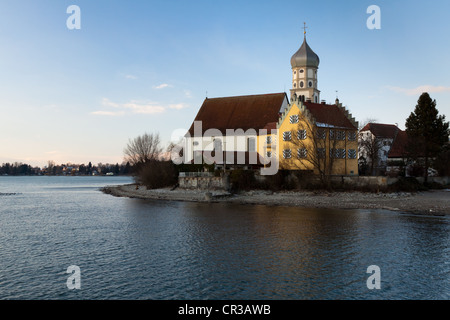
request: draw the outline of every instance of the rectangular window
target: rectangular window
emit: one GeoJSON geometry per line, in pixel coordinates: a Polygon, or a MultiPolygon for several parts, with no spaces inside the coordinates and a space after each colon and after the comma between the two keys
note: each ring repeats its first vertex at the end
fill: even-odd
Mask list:
{"type": "Polygon", "coordinates": [[[291,131],[286,131],[288,132],[284,132],[283,135],[283,141],[291,141],[292,139],[292,135],[291,131]]]}
{"type": "Polygon", "coordinates": [[[266,153],[266,157],[269,158],[273,157],[272,156],[272,152],[270,151],[269,151],[266,153]]]}
{"type": "Polygon", "coordinates": [[[356,136],[357,136],[356,132],[349,132],[348,135],[348,140],[351,141],[356,141],[356,136]]]}
{"type": "Polygon", "coordinates": [[[323,129],[318,129],[317,132],[317,137],[320,139],[325,140],[326,138],[326,131],[323,129]]]}
{"type": "Polygon", "coordinates": [[[286,159],[291,159],[292,155],[292,153],[291,149],[285,149],[283,152],[283,158],[286,159]]]}
{"type": "Polygon", "coordinates": [[[330,158],[339,159],[345,159],[346,155],[346,153],[345,149],[330,149],[330,158]]]}
{"type": "Polygon", "coordinates": [[[307,158],[307,149],[305,148],[300,148],[302,149],[298,149],[298,158],[303,159],[307,158]]]}
{"type": "Polygon", "coordinates": [[[349,149],[348,152],[348,158],[351,159],[356,159],[357,157],[357,153],[355,149],[349,149]]]}
{"type": "Polygon", "coordinates": [[[330,139],[333,140],[333,139],[340,140],[345,140],[345,131],[335,130],[330,130],[330,139]]]}
{"type": "Polygon", "coordinates": [[[267,136],[266,140],[267,144],[271,144],[272,142],[272,136],[267,136]]]}
{"type": "Polygon", "coordinates": [[[297,124],[299,121],[299,115],[294,115],[290,116],[290,124],[297,124]]]}
{"type": "Polygon", "coordinates": [[[317,154],[318,158],[322,159],[325,158],[326,154],[326,153],[324,148],[318,148],[317,150],[317,154]]]}
{"type": "Polygon", "coordinates": [[[298,130],[297,135],[298,140],[306,140],[307,138],[307,134],[306,130],[298,130]]]}

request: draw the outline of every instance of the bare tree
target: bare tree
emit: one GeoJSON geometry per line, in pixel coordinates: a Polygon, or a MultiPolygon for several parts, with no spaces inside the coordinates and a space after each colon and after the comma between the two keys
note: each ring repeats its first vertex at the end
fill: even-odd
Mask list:
{"type": "Polygon", "coordinates": [[[319,179],[323,186],[329,188],[331,185],[331,177],[333,170],[335,160],[339,158],[338,149],[338,144],[339,140],[338,133],[340,131],[335,129],[330,126],[322,125],[318,126],[315,122],[310,119],[303,114],[299,115],[299,124],[296,131],[291,132],[291,141],[289,144],[293,147],[293,151],[286,163],[291,168],[296,168],[299,170],[311,170],[318,174],[319,179]]]}
{"type": "Polygon", "coordinates": [[[366,163],[370,169],[370,175],[374,175],[375,173],[374,171],[376,166],[378,165],[379,159],[379,153],[382,147],[382,142],[378,139],[370,132],[367,136],[363,136],[361,132],[358,140],[358,147],[361,152],[361,158],[364,158],[366,163]]]}
{"type": "Polygon", "coordinates": [[[159,134],[148,134],[146,133],[141,136],[139,136],[129,141],[124,151],[125,157],[125,161],[128,161],[131,165],[136,166],[143,165],[150,162],[154,160],[158,160],[161,154],[162,150],[161,145],[160,147],[161,142],[159,134]]]}

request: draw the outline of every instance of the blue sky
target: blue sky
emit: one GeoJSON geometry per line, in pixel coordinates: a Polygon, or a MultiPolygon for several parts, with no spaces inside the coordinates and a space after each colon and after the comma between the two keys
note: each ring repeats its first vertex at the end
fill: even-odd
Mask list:
{"type": "Polygon", "coordinates": [[[123,150],[128,140],[146,132],[158,132],[167,144],[173,131],[189,128],[207,93],[209,97],[286,92],[291,88],[290,58],[299,48],[303,40],[302,27],[306,21],[308,43],[321,59],[318,77],[321,98],[333,103],[337,91],[341,101],[361,123],[370,117],[384,123],[398,124],[403,130],[407,116],[412,112],[421,93],[427,90],[436,101],[440,113],[450,117],[450,44],[449,1],[299,1],[206,1],[40,0],[0,0],[0,163],[19,161],[41,166],[52,160],[58,163],[120,163],[123,159],[123,150]],[[365,12],[370,5],[378,5],[381,10],[381,30],[370,30],[365,26],[369,15],[365,12]],[[70,5],[78,5],[81,11],[81,30],[69,30],[65,23],[70,16],[66,11],[70,5]]]}

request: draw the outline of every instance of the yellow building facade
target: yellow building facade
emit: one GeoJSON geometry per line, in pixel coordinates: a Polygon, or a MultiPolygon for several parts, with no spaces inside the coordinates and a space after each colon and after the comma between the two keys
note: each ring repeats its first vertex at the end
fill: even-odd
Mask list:
{"type": "Polygon", "coordinates": [[[313,103],[309,101],[304,102],[297,98],[290,103],[281,116],[273,134],[270,129],[267,135],[260,135],[258,141],[258,152],[268,159],[273,157],[278,161],[280,170],[294,170],[309,171],[316,174],[339,175],[358,175],[358,151],[357,130],[358,124],[338,101],[333,105],[313,103]]]}

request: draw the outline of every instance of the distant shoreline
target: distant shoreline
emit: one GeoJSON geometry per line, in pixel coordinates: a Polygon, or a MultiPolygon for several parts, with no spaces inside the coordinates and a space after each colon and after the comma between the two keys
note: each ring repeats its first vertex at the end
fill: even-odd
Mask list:
{"type": "Polygon", "coordinates": [[[342,209],[378,209],[431,216],[441,216],[450,215],[450,191],[441,190],[412,193],[407,192],[389,193],[338,192],[289,191],[283,192],[276,192],[256,190],[233,195],[225,191],[214,191],[179,189],[172,190],[169,188],[149,190],[142,186],[136,189],[136,184],[126,184],[128,185],[107,186],[100,189],[104,193],[117,197],[124,197],[142,199],[212,203],[227,203],[247,205],[285,206],[292,207],[342,209]]]}

